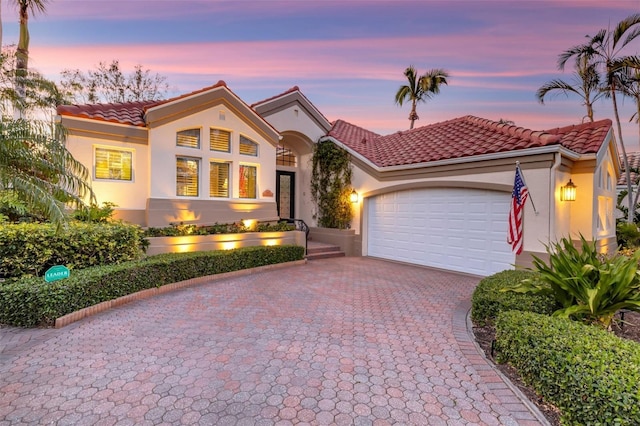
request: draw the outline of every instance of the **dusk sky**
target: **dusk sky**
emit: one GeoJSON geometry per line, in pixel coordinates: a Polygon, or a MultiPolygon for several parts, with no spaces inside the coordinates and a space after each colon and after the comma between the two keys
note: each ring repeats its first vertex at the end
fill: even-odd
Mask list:
{"type": "MultiPolygon", "coordinates": [[[[470,114],[493,120],[508,119],[523,127],[539,130],[580,123],[587,112],[576,97],[555,96],[542,105],[536,101],[535,92],[544,83],[554,78],[573,79],[571,67],[562,72],[556,67],[559,53],[582,42],[602,28],[613,27],[622,19],[640,11],[640,0],[624,1],[601,0],[579,1],[512,0],[508,1],[397,1],[393,0],[291,1],[87,0],[49,0],[46,13],[29,18],[31,38],[30,66],[57,81],[63,68],[90,70],[99,63],[118,59],[127,72],[137,64],[167,77],[174,97],[225,80],[229,88],[249,104],[283,92],[296,85],[330,121],[341,119],[382,134],[408,129],[409,104],[401,107],[394,104],[394,95],[405,79],[402,71],[412,63],[420,73],[432,68],[444,68],[450,72],[449,86],[443,86],[441,94],[419,106],[417,127],[470,114]]],[[[18,42],[17,10],[14,1],[2,0],[3,44],[18,42]]],[[[638,125],[628,123],[635,106],[628,98],[621,109],[627,149],[638,150],[638,125]]],[[[609,99],[595,105],[596,119],[613,118],[609,99]]],[[[625,53],[640,53],[640,37],[625,53]]]]}

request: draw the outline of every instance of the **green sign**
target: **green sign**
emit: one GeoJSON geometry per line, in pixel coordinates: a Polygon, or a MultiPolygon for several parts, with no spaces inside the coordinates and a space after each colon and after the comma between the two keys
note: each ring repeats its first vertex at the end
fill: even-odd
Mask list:
{"type": "Polygon", "coordinates": [[[59,280],[68,278],[70,275],[70,270],[66,266],[62,265],[56,265],[47,270],[44,277],[46,282],[51,282],[59,280]]]}

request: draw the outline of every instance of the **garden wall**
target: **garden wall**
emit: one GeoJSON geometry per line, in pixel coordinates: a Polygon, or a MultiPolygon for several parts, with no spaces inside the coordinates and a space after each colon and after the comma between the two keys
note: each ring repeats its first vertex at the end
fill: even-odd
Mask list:
{"type": "Polygon", "coordinates": [[[293,245],[305,247],[305,233],[301,231],[288,231],[284,232],[253,232],[230,234],[198,235],[163,237],[147,237],[150,244],[146,252],[148,256],[165,253],[175,253],[220,250],[226,250],[243,247],[254,246],[293,245]]]}

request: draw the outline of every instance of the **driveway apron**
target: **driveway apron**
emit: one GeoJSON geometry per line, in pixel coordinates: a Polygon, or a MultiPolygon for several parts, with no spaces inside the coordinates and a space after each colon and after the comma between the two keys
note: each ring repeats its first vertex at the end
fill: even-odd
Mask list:
{"type": "Polygon", "coordinates": [[[0,424],[117,425],[199,424],[204,425],[534,425],[545,424],[539,413],[486,362],[469,336],[466,315],[471,295],[480,278],[368,258],[337,258],[222,280],[213,281],[138,301],[87,318],[58,330],[0,328],[0,424]]]}

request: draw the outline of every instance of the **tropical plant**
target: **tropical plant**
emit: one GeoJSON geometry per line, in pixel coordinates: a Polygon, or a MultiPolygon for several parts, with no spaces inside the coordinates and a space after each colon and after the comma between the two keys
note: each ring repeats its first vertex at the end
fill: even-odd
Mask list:
{"type": "Polygon", "coordinates": [[[166,78],[156,73],[155,75],[148,69],[143,69],[142,65],[136,65],[133,72],[126,74],[122,71],[118,60],[114,60],[109,64],[101,61],[96,68],[85,73],[78,69],[71,70],[67,69],[62,71],[60,84],[65,95],[76,103],[116,103],[149,100],[156,100],[164,98],[169,89],[166,78]]]}
{"type": "Polygon", "coordinates": [[[418,76],[416,70],[412,65],[405,69],[404,75],[407,79],[407,84],[401,86],[398,90],[395,96],[395,103],[402,106],[405,101],[410,101],[412,107],[409,115],[410,125],[410,129],[413,129],[415,121],[419,119],[416,110],[417,102],[425,102],[435,95],[440,93],[440,86],[448,84],[447,79],[449,76],[448,72],[442,69],[431,69],[421,76],[418,76]]]}
{"type": "Polygon", "coordinates": [[[617,224],[616,231],[617,242],[619,247],[625,249],[634,249],[640,247],[640,231],[636,223],[621,222],[617,224]]]}
{"type": "Polygon", "coordinates": [[[598,253],[595,242],[589,242],[580,234],[580,246],[578,249],[569,238],[564,238],[559,242],[546,246],[546,250],[549,255],[549,265],[534,254],[533,265],[540,275],[540,280],[525,280],[515,286],[505,288],[505,291],[513,291],[522,293],[551,294],[561,307],[553,313],[554,316],[580,319],[586,322],[600,325],[609,330],[614,316],[621,308],[640,312],[640,273],[637,268],[640,257],[640,250],[630,257],[622,256],[607,257],[598,253]]]}
{"type": "Polygon", "coordinates": [[[73,216],[74,219],[84,222],[101,223],[107,223],[111,221],[114,213],[114,209],[117,205],[111,202],[103,202],[101,206],[95,203],[92,203],[85,208],[74,211],[73,216]]]}
{"type": "Polygon", "coordinates": [[[27,206],[30,213],[40,214],[60,227],[67,221],[66,206],[84,208],[84,198],[94,202],[94,195],[89,183],[89,171],[69,153],[64,143],[65,137],[64,129],[60,125],[54,126],[49,123],[19,119],[15,120],[4,118],[0,120],[0,191],[7,191],[27,206]]]}
{"type": "Polygon", "coordinates": [[[573,82],[567,82],[561,79],[555,79],[548,82],[541,86],[536,93],[536,97],[541,104],[544,104],[545,97],[561,93],[567,96],[574,94],[581,98],[583,104],[586,108],[589,121],[594,122],[594,115],[593,104],[606,93],[601,90],[600,76],[594,63],[589,63],[585,57],[576,62],[576,70],[574,76],[573,82]]]}
{"type": "Polygon", "coordinates": [[[351,185],[352,169],[348,152],[329,141],[322,141],[315,144],[312,160],[311,195],[317,206],[317,217],[319,227],[343,229],[348,228],[353,215],[351,203],[349,199],[352,189],[351,185]]]}
{"type": "Polygon", "coordinates": [[[640,13],[631,15],[619,22],[613,30],[607,29],[602,29],[594,36],[587,36],[588,41],[584,44],[573,47],[561,54],[558,61],[558,67],[562,70],[570,59],[575,59],[577,68],[582,62],[593,64],[597,68],[603,69],[605,79],[604,84],[609,93],[612,101],[617,129],[619,145],[622,151],[624,167],[627,180],[628,206],[627,222],[633,222],[635,208],[629,164],[623,137],[616,95],[619,85],[618,73],[622,70],[629,67],[640,67],[640,57],[636,55],[624,55],[622,50],[640,35],[640,30],[637,25],[640,24],[640,13]]]}

